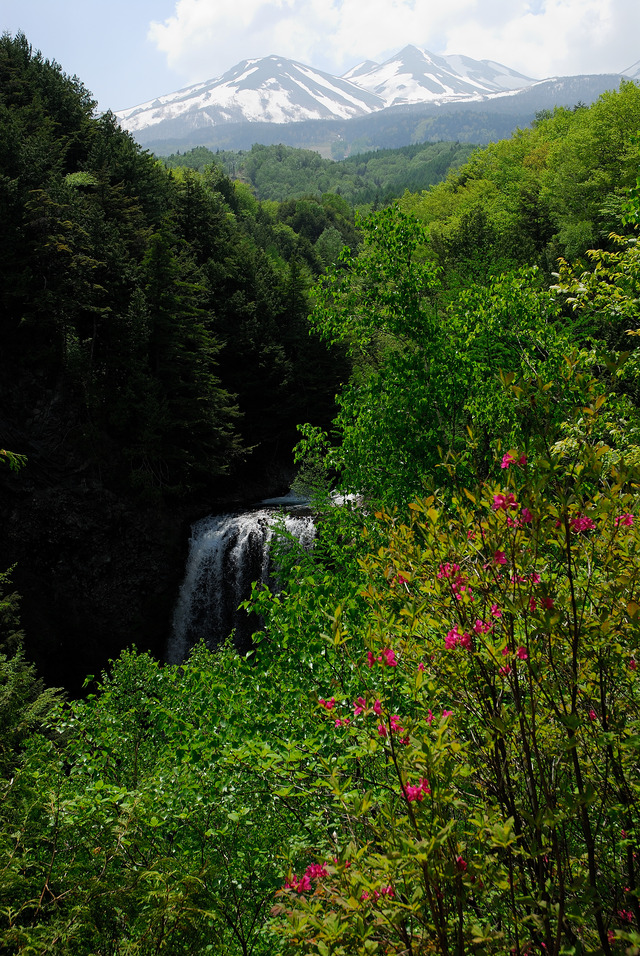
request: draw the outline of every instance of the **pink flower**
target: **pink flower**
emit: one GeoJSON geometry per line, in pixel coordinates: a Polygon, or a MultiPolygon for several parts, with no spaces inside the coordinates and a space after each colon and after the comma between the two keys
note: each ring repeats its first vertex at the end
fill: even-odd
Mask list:
{"type": "Polygon", "coordinates": [[[388,735],[387,726],[383,723],[382,723],[378,725],[378,735],[383,738],[386,738],[388,735]]]}
{"type": "Polygon", "coordinates": [[[495,604],[495,603],[491,605],[491,613],[494,617],[499,618],[503,617],[502,616],[502,612],[497,604],[495,604]]]}
{"type": "Polygon", "coordinates": [[[302,877],[298,878],[294,873],[290,879],[287,879],[285,883],[285,889],[293,889],[299,893],[305,892],[311,890],[311,882],[309,876],[305,873],[302,877]]]}
{"type": "Polygon", "coordinates": [[[531,598],[529,602],[529,608],[532,613],[536,612],[537,604],[535,598],[531,598]]]}
{"type": "Polygon", "coordinates": [[[595,528],[595,522],[590,518],[583,515],[579,515],[571,519],[570,523],[571,529],[575,532],[581,532],[595,528]]]}
{"type": "Polygon", "coordinates": [[[502,493],[498,493],[493,496],[492,510],[514,510],[518,507],[517,502],[513,493],[502,494],[502,493]]]}
{"type": "Polygon", "coordinates": [[[424,800],[424,796],[430,794],[431,792],[427,779],[422,778],[417,785],[411,785],[407,784],[405,791],[408,802],[420,801],[424,800]]]}
{"type": "Polygon", "coordinates": [[[394,651],[390,648],[386,648],[382,650],[380,655],[377,659],[380,663],[389,666],[397,666],[397,662],[394,651]]]}
{"type": "Polygon", "coordinates": [[[535,584],[537,584],[540,582],[541,578],[539,573],[534,571],[529,576],[531,582],[535,584]]]}
{"type": "Polygon", "coordinates": [[[304,875],[312,879],[317,879],[326,877],[328,875],[325,863],[319,864],[313,863],[308,866],[306,870],[304,875]]]}
{"type": "Polygon", "coordinates": [[[620,525],[631,527],[634,522],[634,515],[631,513],[625,513],[621,515],[616,517],[614,521],[615,526],[617,527],[620,525]]]}
{"type": "Polygon", "coordinates": [[[456,624],[447,634],[445,638],[445,649],[452,649],[458,645],[467,649],[471,649],[471,636],[466,632],[461,634],[458,630],[458,626],[456,624]]]}
{"type": "Polygon", "coordinates": [[[519,646],[516,652],[516,656],[521,660],[528,660],[528,655],[527,651],[524,646],[519,646]]]}
{"type": "Polygon", "coordinates": [[[404,728],[400,725],[400,719],[398,715],[391,715],[390,719],[390,723],[392,732],[397,732],[401,733],[404,732],[404,728]]]}
{"type": "Polygon", "coordinates": [[[453,714],[453,711],[451,710],[444,709],[443,712],[443,717],[446,718],[447,718],[453,714]]]}
{"type": "Polygon", "coordinates": [[[504,677],[509,675],[510,674],[512,669],[510,665],[505,665],[499,669],[499,675],[504,677]]]}
{"type": "Polygon", "coordinates": [[[504,565],[507,563],[506,555],[503,551],[497,550],[494,554],[493,560],[495,564],[504,565]]]}
{"type": "Polygon", "coordinates": [[[428,724],[431,725],[434,719],[434,717],[433,713],[431,709],[429,709],[427,714],[427,718],[426,719],[428,724]]]}
{"type": "Polygon", "coordinates": [[[533,519],[533,515],[529,509],[523,506],[521,513],[521,520],[523,524],[531,523],[533,519]]]}
{"type": "Polygon", "coordinates": [[[336,719],[335,722],[335,727],[337,728],[343,726],[347,726],[351,723],[350,718],[345,718],[343,719],[336,719]]]}
{"type": "Polygon", "coordinates": [[[456,868],[462,872],[466,872],[468,867],[467,862],[463,858],[463,857],[459,855],[456,860],[456,868]]]}
{"type": "Polygon", "coordinates": [[[437,574],[437,578],[440,579],[454,577],[456,577],[458,572],[460,571],[460,566],[457,564],[452,564],[447,562],[446,564],[441,564],[439,570],[437,574]]]}
{"type": "Polygon", "coordinates": [[[526,466],[527,460],[526,454],[522,454],[517,460],[513,453],[509,452],[503,456],[501,463],[501,468],[503,469],[508,468],[511,464],[516,464],[522,467],[526,466]]]}
{"type": "Polygon", "coordinates": [[[420,662],[418,665],[418,671],[423,672],[425,671],[425,667],[424,663],[420,662]]]}
{"type": "Polygon", "coordinates": [[[398,583],[402,586],[403,585],[408,585],[408,581],[402,574],[398,574],[396,579],[398,583]]]}
{"type": "Polygon", "coordinates": [[[541,600],[541,604],[544,609],[549,610],[554,607],[554,599],[551,597],[542,597],[541,600]]]}
{"type": "Polygon", "coordinates": [[[319,698],[319,704],[327,710],[329,711],[333,709],[335,705],[336,701],[335,702],[335,697],[331,696],[333,697],[328,700],[321,698],[319,698]]]}
{"type": "Polygon", "coordinates": [[[379,700],[374,701],[373,709],[374,713],[379,716],[382,714],[382,710],[381,705],[379,700]]]}
{"type": "Polygon", "coordinates": [[[450,649],[454,648],[457,644],[458,640],[458,636],[457,625],[446,634],[445,640],[445,648],[450,649]]]}
{"type": "Polygon", "coordinates": [[[368,667],[371,668],[377,662],[383,665],[390,666],[397,666],[397,662],[394,650],[390,648],[386,648],[381,650],[377,657],[370,651],[367,652],[367,659],[368,667]]]}
{"type": "Polygon", "coordinates": [[[631,658],[629,662],[629,668],[633,671],[635,671],[637,667],[637,663],[635,659],[631,658]]]}
{"type": "Polygon", "coordinates": [[[597,719],[597,715],[595,711],[596,710],[591,709],[589,712],[589,717],[592,722],[596,720],[597,719]]]}
{"type": "Polygon", "coordinates": [[[365,710],[366,706],[366,701],[361,695],[353,704],[354,712],[354,716],[358,716],[365,710]]]}
{"type": "Polygon", "coordinates": [[[476,634],[480,634],[487,633],[491,630],[493,625],[483,621],[481,619],[477,619],[473,625],[473,629],[476,634]]]}

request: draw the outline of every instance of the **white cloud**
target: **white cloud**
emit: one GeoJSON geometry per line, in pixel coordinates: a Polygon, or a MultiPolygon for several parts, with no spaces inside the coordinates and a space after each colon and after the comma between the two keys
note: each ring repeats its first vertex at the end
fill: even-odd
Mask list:
{"type": "Polygon", "coordinates": [[[494,59],[534,77],[574,73],[617,72],[639,59],[640,5],[637,0],[452,0],[438,4],[431,0],[244,0],[236,5],[227,0],[177,0],[173,16],[150,25],[149,38],[166,55],[169,66],[190,82],[216,77],[244,58],[280,54],[338,74],[365,57],[381,60],[411,42],[435,53],[458,53],[481,59],[494,59]]]}

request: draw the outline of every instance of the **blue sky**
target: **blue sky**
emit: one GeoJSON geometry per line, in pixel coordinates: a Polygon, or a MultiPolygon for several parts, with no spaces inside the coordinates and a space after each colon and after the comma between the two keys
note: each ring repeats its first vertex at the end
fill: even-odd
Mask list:
{"type": "Polygon", "coordinates": [[[279,54],[338,75],[365,58],[381,61],[411,42],[433,53],[463,54],[479,59],[492,59],[535,78],[582,73],[619,72],[640,60],[640,0],[446,0],[446,4],[427,0],[240,0],[73,0],[1,0],[0,28],[13,34],[22,29],[35,49],[59,63],[67,74],[77,74],[98,101],[101,109],[122,110],[196,82],[219,76],[242,59],[279,54]]]}

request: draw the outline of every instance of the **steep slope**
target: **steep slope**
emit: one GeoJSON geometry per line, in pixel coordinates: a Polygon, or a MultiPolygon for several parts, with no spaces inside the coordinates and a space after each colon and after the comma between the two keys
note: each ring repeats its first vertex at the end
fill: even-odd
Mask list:
{"type": "Polygon", "coordinates": [[[219,78],[161,97],[151,102],[118,113],[122,125],[133,132],[179,118],[183,119],[185,128],[197,128],[235,122],[263,122],[282,123],[321,119],[346,119],[383,108],[383,101],[374,93],[360,88],[347,80],[335,77],[283,57],[270,56],[261,59],[245,60],[219,78]]]}
{"type": "Polygon", "coordinates": [[[407,104],[465,99],[478,99],[488,96],[518,90],[529,86],[535,81],[500,64],[488,60],[480,61],[464,56],[437,56],[409,45],[392,58],[366,72],[358,70],[352,71],[351,80],[382,99],[386,107],[407,104]]]}

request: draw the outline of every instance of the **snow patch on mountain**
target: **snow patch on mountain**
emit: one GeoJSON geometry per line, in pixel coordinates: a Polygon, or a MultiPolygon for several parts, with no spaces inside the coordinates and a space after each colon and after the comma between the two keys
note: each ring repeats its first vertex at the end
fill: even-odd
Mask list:
{"type": "Polygon", "coordinates": [[[358,85],[374,93],[382,98],[386,107],[404,104],[443,101],[448,101],[453,97],[457,99],[475,99],[524,88],[532,84],[534,80],[492,61],[477,61],[465,56],[437,56],[413,46],[407,46],[398,54],[379,66],[357,76],[358,85]]]}

